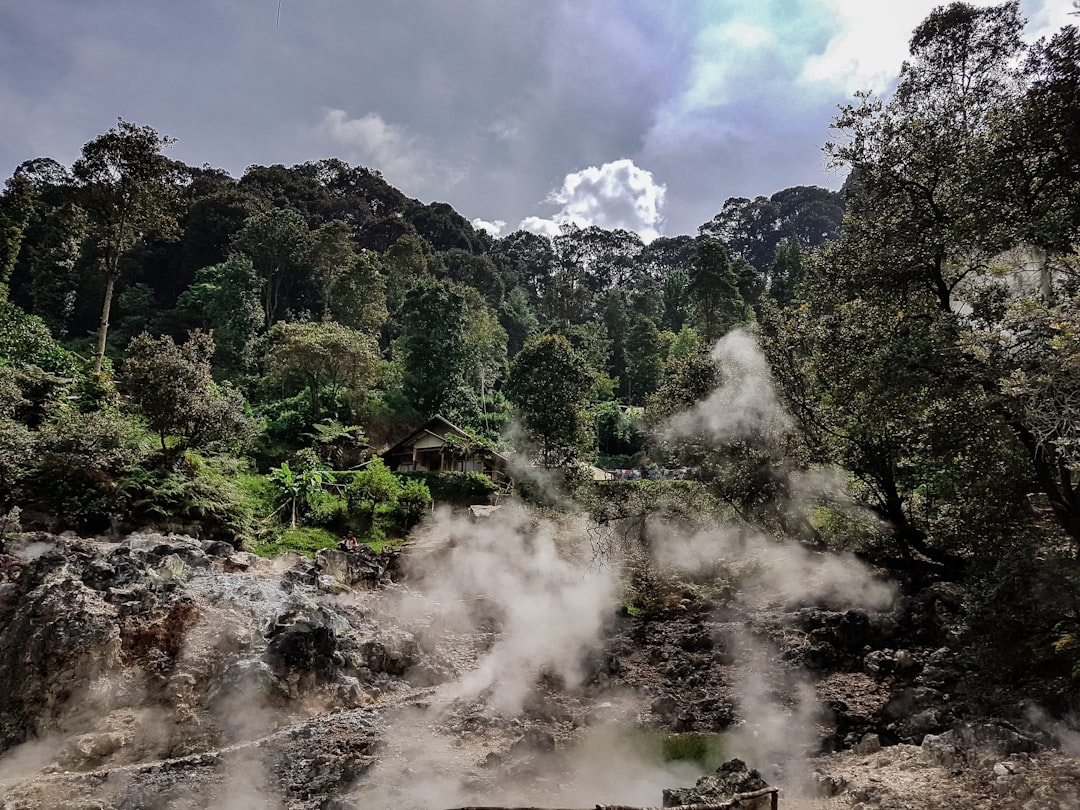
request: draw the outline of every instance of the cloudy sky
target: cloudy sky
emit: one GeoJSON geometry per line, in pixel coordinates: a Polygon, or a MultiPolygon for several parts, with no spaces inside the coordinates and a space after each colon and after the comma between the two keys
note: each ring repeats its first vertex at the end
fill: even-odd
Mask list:
{"type": "MultiPolygon", "coordinates": [[[[295,163],[332,156],[382,171],[390,182],[423,202],[446,201],[465,216],[505,234],[523,225],[542,232],[565,220],[635,229],[645,237],[693,233],[732,196],[756,196],[801,183],[838,187],[842,178],[826,171],[820,150],[836,107],[859,88],[887,92],[900,65],[911,30],[937,3],[920,0],[304,0],[0,0],[0,174],[6,178],[22,160],[46,155],[70,166],[81,146],[123,117],[178,139],[170,154],[191,164],[209,163],[239,176],[249,164],[295,163]]],[[[1070,22],[1071,0],[1022,0],[1032,37],[1070,22]]]]}

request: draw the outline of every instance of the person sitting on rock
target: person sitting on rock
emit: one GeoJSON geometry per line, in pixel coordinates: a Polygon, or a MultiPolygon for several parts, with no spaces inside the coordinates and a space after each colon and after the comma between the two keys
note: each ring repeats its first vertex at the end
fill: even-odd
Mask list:
{"type": "Polygon", "coordinates": [[[350,530],[340,542],[339,545],[340,550],[348,552],[353,552],[357,550],[359,544],[354,532],[350,530]]]}

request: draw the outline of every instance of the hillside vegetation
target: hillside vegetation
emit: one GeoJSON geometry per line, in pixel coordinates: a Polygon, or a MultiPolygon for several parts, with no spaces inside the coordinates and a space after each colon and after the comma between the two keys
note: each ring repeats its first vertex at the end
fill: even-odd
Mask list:
{"type": "MultiPolygon", "coordinates": [[[[958,3],[936,10],[916,29],[895,92],[886,99],[862,94],[838,113],[826,155],[848,178],[842,193],[800,186],[753,199],[728,199],[698,233],[643,241],[633,232],[567,225],[553,239],[520,230],[500,239],[475,229],[446,203],[411,200],[370,169],[330,159],[293,166],[251,166],[241,177],[169,159],[170,137],[126,120],[87,143],[72,167],[44,157],[17,166],[0,196],[0,503],[6,531],[34,527],[90,533],[140,528],[181,530],[263,550],[318,549],[350,528],[377,543],[403,538],[432,505],[425,482],[393,475],[371,457],[437,413],[466,429],[471,442],[567,471],[563,480],[606,525],[644,526],[651,514],[696,521],[721,512],[755,529],[815,547],[849,549],[915,587],[942,580],[964,584],[964,631],[990,654],[1003,648],[1050,672],[1069,671],[1080,659],[1080,491],[1080,256],[1080,35],[1073,26],[1026,45],[1017,2],[982,9],[958,3]],[[582,485],[578,461],[639,472],[685,469],[690,482],[582,485]]],[[[524,487],[528,498],[553,503],[540,486],[524,487]]]]}

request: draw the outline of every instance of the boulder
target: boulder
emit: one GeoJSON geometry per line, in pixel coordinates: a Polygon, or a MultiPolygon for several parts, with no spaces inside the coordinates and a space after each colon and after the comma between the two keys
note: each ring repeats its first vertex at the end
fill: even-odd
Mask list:
{"type": "Polygon", "coordinates": [[[332,577],[343,584],[353,587],[360,585],[372,587],[382,582],[387,574],[388,558],[374,551],[366,545],[361,545],[354,551],[343,551],[336,549],[322,549],[316,553],[315,568],[318,575],[324,575],[332,577]]]}
{"type": "MultiPolygon", "coordinates": [[[[703,805],[718,804],[730,801],[738,795],[754,792],[768,787],[758,771],[749,769],[741,759],[734,758],[724,763],[713,773],[700,778],[693,788],[665,789],[663,793],[663,807],[676,807],[684,805],[703,805]]],[[[751,809],[758,806],[754,801],[740,803],[740,807],[751,809]]],[[[760,803],[760,807],[769,807],[769,797],[760,797],[765,800],[760,803]]]]}

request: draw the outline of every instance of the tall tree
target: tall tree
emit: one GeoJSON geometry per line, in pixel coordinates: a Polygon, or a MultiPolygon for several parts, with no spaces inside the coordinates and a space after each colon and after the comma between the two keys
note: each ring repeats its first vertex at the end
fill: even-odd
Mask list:
{"type": "Polygon", "coordinates": [[[318,421],[322,412],[322,399],[333,401],[344,390],[362,392],[374,377],[378,352],[372,337],[333,322],[279,322],[270,330],[267,365],[271,374],[281,378],[301,380],[308,391],[311,423],[318,421]]]}
{"type": "Polygon", "coordinates": [[[689,290],[695,304],[702,339],[707,343],[712,344],[727,331],[747,317],[747,308],[740,292],[734,266],[724,245],[716,239],[704,238],[698,240],[689,273],[689,290]]]}
{"type": "Polygon", "coordinates": [[[262,296],[265,330],[269,329],[284,316],[287,303],[299,310],[310,310],[316,303],[314,293],[317,283],[312,277],[308,264],[312,247],[312,235],[303,217],[295,211],[286,209],[274,209],[268,212],[250,217],[232,240],[233,249],[249,258],[256,272],[263,281],[262,296]]]}
{"type": "Polygon", "coordinates": [[[251,373],[255,362],[257,338],[264,323],[264,315],[261,303],[261,282],[248,258],[240,254],[233,254],[222,263],[200,269],[196,274],[195,281],[180,297],[177,304],[177,312],[187,326],[195,326],[212,333],[216,345],[215,366],[229,375],[251,373]]]}
{"type": "Polygon", "coordinates": [[[585,406],[595,377],[585,360],[560,334],[532,337],[513,361],[505,389],[507,396],[522,414],[527,432],[539,446],[545,466],[560,466],[579,455],[587,446],[590,440],[585,406]]]}
{"type": "Polygon", "coordinates": [[[66,336],[75,306],[79,282],[78,264],[82,251],[82,244],[86,231],[86,216],[81,208],[70,203],[50,209],[42,224],[42,237],[30,262],[30,290],[34,313],[39,313],[56,336],[66,336]]]}
{"type": "Polygon", "coordinates": [[[0,196],[0,300],[7,300],[8,283],[19,255],[24,235],[33,210],[33,185],[27,178],[16,175],[6,181],[3,193],[0,196]]]}
{"type": "Polygon", "coordinates": [[[644,403],[645,399],[655,391],[660,382],[666,358],[666,343],[652,318],[637,315],[632,320],[625,344],[626,358],[626,370],[629,390],[628,397],[629,404],[644,403]]]}
{"type": "MultiPolygon", "coordinates": [[[[825,457],[854,471],[864,501],[888,523],[901,565],[956,576],[967,553],[989,554],[987,545],[1022,531],[1016,527],[1030,516],[1025,491],[1044,491],[1061,527],[1080,548],[1080,493],[1069,457],[1073,381],[1060,371],[1071,364],[1075,285],[1070,279],[1073,259],[1053,251],[1072,250],[1079,223],[1067,204],[1048,207],[1040,196],[1076,172],[1076,153],[1059,147],[1075,138],[1074,126],[1058,116],[1033,114],[1048,75],[1058,76],[1068,88],[1071,69],[1026,70],[1018,2],[983,8],[957,2],[937,9],[915,30],[895,93],[887,103],[864,95],[842,110],[835,125],[845,136],[826,148],[836,163],[850,169],[849,213],[841,239],[811,258],[801,304],[769,319],[766,344],[788,399],[825,457]]],[[[1054,39],[1065,44],[1070,29],[1054,39]]]]}
{"type": "Polygon", "coordinates": [[[402,357],[405,392],[418,412],[429,417],[459,404],[468,385],[467,379],[474,365],[465,331],[468,306],[464,293],[452,284],[430,280],[416,285],[405,295],[401,310],[402,335],[397,345],[402,357]]]}
{"type": "Polygon", "coordinates": [[[81,188],[91,234],[97,242],[100,268],[106,279],[94,364],[94,372],[100,372],[104,358],[114,289],[121,272],[121,262],[127,253],[142,240],[152,238],[170,240],[180,236],[177,220],[179,195],[177,166],[161,153],[175,141],[148,126],[139,126],[120,119],[115,127],[83,146],[80,157],[72,166],[72,173],[81,188]]]}
{"type": "Polygon", "coordinates": [[[389,316],[387,304],[386,284],[383,262],[378,255],[368,250],[363,250],[356,256],[351,265],[336,274],[326,292],[329,317],[339,323],[365,333],[374,334],[385,324],[389,316]]]}

